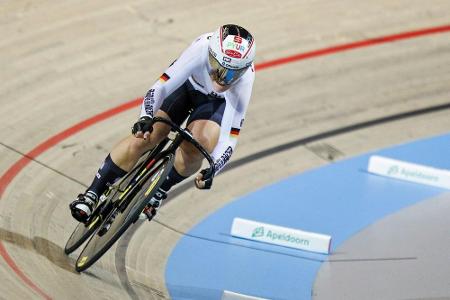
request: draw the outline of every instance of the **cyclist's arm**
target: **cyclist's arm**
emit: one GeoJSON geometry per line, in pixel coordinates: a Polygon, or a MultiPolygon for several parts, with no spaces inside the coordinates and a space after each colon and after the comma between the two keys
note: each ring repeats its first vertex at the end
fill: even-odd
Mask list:
{"type": "Polygon", "coordinates": [[[254,72],[252,68],[247,77],[243,83],[235,87],[235,91],[230,94],[230,99],[227,99],[227,103],[222,121],[220,138],[218,143],[211,155],[215,161],[216,174],[220,172],[230,159],[235,149],[240,132],[250,100],[254,78],[254,72]]]}
{"type": "Polygon", "coordinates": [[[161,106],[165,98],[182,85],[189,77],[193,72],[195,68],[202,66],[203,60],[208,55],[201,52],[207,50],[207,45],[205,48],[205,42],[206,38],[201,37],[197,39],[184,51],[176,61],[171,64],[149,90],[144,98],[141,110],[141,116],[148,116],[153,117],[154,115],[161,106]]]}

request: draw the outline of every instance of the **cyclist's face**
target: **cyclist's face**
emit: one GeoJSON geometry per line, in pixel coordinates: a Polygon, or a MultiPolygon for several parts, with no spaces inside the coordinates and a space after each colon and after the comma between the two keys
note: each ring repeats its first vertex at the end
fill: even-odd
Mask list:
{"type": "Polygon", "coordinates": [[[232,86],[230,85],[222,85],[216,81],[215,80],[213,76],[211,74],[211,78],[213,83],[213,88],[215,92],[219,92],[220,93],[224,92],[230,88],[232,86]]]}
{"type": "Polygon", "coordinates": [[[222,66],[220,64],[213,55],[209,52],[209,62],[211,69],[210,75],[213,80],[219,85],[224,87],[225,86],[230,86],[235,82],[244,74],[248,67],[241,69],[236,70],[234,69],[229,69],[222,66]]]}

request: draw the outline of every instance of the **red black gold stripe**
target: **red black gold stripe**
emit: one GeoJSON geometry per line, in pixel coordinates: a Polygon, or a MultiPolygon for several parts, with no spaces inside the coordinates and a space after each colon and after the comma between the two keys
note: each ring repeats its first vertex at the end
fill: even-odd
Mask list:
{"type": "Polygon", "coordinates": [[[238,128],[231,128],[230,134],[233,136],[237,137],[239,135],[240,129],[238,128]]]}
{"type": "Polygon", "coordinates": [[[165,82],[169,80],[170,79],[170,75],[169,77],[166,73],[164,73],[160,76],[159,80],[162,82],[165,82]]]}

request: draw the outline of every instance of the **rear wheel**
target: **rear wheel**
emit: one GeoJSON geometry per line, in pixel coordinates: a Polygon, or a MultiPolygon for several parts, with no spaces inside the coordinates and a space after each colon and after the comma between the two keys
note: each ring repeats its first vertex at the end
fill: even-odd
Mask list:
{"type": "Polygon", "coordinates": [[[80,272],[85,270],[98,260],[121,236],[131,224],[135,222],[145,207],[148,201],[156,192],[166,177],[173,165],[173,154],[168,154],[157,161],[143,178],[141,182],[127,188],[126,193],[119,196],[115,203],[115,207],[108,217],[104,220],[81,253],[76,263],[76,271],[80,272]]]}

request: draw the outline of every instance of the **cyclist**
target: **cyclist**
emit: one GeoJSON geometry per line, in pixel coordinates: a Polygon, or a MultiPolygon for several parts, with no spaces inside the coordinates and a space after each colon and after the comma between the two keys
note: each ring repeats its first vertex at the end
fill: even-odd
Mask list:
{"type": "MultiPolygon", "coordinates": [[[[152,124],[152,118],[156,116],[170,119],[179,125],[185,121],[188,116],[187,127],[196,139],[211,155],[215,161],[216,174],[223,168],[233,153],[250,99],[255,74],[253,62],[255,55],[255,44],[253,36],[243,27],[231,23],[220,27],[214,32],[201,35],[170,65],[149,90],[143,100],[140,117],[132,128],[132,133],[117,144],[103,162],[92,183],[84,194],[80,194],[70,205],[71,212],[74,218],[81,222],[85,222],[92,212],[100,196],[106,191],[107,187],[130,171],[143,154],[165,138],[170,131],[170,126],[160,123],[152,124]]],[[[203,156],[189,142],[183,142],[176,152],[174,166],[157,192],[144,210],[145,216],[150,220],[155,214],[170,188],[198,171],[201,167],[203,156]]],[[[209,189],[213,179],[203,180],[204,170],[195,177],[195,186],[200,189],[209,189]]]]}

